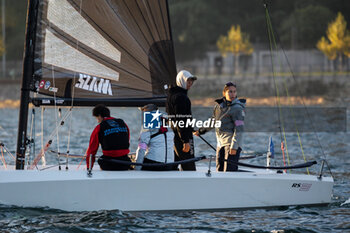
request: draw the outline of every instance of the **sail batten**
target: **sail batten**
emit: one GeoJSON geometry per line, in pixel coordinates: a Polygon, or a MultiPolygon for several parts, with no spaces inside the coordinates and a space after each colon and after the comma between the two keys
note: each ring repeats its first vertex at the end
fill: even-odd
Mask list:
{"type": "MultiPolygon", "coordinates": [[[[147,99],[151,101],[153,97],[166,97],[166,87],[175,83],[176,69],[174,52],[166,0],[151,0],[147,1],[139,0],[112,0],[106,1],[84,0],[44,0],[39,2],[38,13],[34,58],[34,68],[31,83],[31,90],[43,95],[67,99],[71,98],[91,100],[91,106],[102,100],[133,99],[133,105],[136,99],[147,99]]],[[[88,105],[88,101],[72,101],[73,105],[78,106],[80,102],[84,102],[84,106],[88,105]]]]}

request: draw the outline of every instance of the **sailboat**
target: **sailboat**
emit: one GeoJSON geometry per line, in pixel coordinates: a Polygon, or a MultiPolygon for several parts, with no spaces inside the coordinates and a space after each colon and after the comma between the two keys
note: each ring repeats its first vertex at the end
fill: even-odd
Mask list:
{"type": "Polygon", "coordinates": [[[102,171],[95,167],[88,173],[85,168],[78,169],[71,165],[69,170],[37,164],[49,149],[53,139],[50,137],[32,162],[25,155],[30,141],[27,136],[29,103],[35,106],[54,106],[66,107],[70,110],[78,106],[93,106],[100,103],[110,106],[124,106],[133,107],[151,103],[164,107],[166,96],[166,88],[175,83],[176,67],[167,0],[112,0],[106,1],[84,0],[28,0],[27,26],[16,158],[15,167],[0,170],[0,204],[28,207],[46,207],[70,211],[120,210],[125,211],[171,211],[194,210],[217,210],[270,207],[297,205],[327,205],[331,200],[334,178],[325,176],[322,171],[317,175],[292,174],[281,171],[287,167],[282,167],[277,170],[254,167],[244,169],[244,172],[215,172],[203,166],[196,171],[166,171],[162,172],[142,171],[102,171]]]}

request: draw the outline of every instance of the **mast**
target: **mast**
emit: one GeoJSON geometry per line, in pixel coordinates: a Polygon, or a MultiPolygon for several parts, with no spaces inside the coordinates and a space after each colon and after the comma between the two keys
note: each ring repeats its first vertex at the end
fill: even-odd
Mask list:
{"type": "Polygon", "coordinates": [[[21,88],[21,97],[19,118],[18,133],[17,139],[16,162],[16,170],[23,170],[25,162],[25,156],[27,136],[27,128],[28,112],[30,97],[30,83],[33,73],[33,66],[34,46],[35,40],[34,42],[35,35],[37,7],[38,7],[38,0],[28,0],[27,14],[26,25],[26,35],[24,56],[23,69],[22,83],[21,88]]]}

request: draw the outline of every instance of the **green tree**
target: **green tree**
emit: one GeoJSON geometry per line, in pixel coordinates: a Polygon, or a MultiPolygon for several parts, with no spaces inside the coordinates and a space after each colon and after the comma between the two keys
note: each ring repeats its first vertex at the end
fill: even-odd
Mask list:
{"type": "Polygon", "coordinates": [[[227,36],[220,36],[217,42],[217,46],[221,54],[225,57],[228,53],[232,53],[234,56],[234,68],[235,74],[239,74],[239,56],[242,54],[250,54],[253,52],[253,48],[250,42],[249,41],[249,36],[241,31],[241,29],[239,25],[235,26],[233,25],[229,31],[228,30],[227,36]]]}
{"type": "Polygon", "coordinates": [[[333,18],[335,14],[325,7],[320,6],[309,5],[299,9],[297,9],[294,11],[287,17],[283,19],[280,28],[280,33],[279,33],[281,42],[286,46],[295,49],[313,48],[318,40],[323,35],[324,31],[327,26],[328,22],[333,18]]]}
{"type": "Polygon", "coordinates": [[[263,3],[267,3],[272,21],[272,25],[283,45],[287,47],[292,43],[291,38],[294,38],[294,42],[295,48],[314,48],[317,41],[323,34],[328,22],[336,15],[336,12],[341,11],[348,22],[350,19],[350,4],[343,0],[295,0],[291,1],[273,0],[251,0],[247,1],[237,0],[168,0],[169,4],[170,17],[172,32],[176,53],[176,59],[181,62],[203,57],[207,51],[214,50],[219,35],[224,35],[232,24],[241,26],[250,36],[251,42],[262,48],[268,48],[268,40],[264,7],[263,3]]]}
{"type": "Polygon", "coordinates": [[[347,24],[342,14],[339,12],[335,20],[331,22],[328,26],[328,28],[326,33],[328,40],[324,37],[321,38],[316,45],[318,49],[322,51],[330,60],[335,60],[338,56],[340,65],[340,70],[342,70],[342,61],[343,55],[350,57],[350,31],[346,29],[347,24]]]}

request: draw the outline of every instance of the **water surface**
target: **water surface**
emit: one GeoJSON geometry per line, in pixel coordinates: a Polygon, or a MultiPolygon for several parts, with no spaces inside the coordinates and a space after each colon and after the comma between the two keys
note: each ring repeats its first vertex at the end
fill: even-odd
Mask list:
{"type": "MultiPolygon", "coordinates": [[[[0,205],[0,232],[350,232],[350,174],[349,170],[350,164],[349,156],[350,152],[350,134],[346,132],[309,132],[300,134],[305,155],[307,160],[318,160],[326,158],[331,167],[335,180],[333,192],[332,203],[325,207],[287,207],[271,209],[260,209],[218,212],[185,211],[164,213],[150,212],[126,213],[117,210],[111,211],[83,212],[68,212],[45,208],[24,208],[0,205]]],[[[91,115],[91,108],[77,108],[73,110],[72,117],[68,117],[59,131],[59,136],[55,135],[53,139],[52,149],[75,154],[83,154],[88,146],[89,136],[96,124],[95,120],[91,115]]],[[[0,109],[0,141],[14,153],[17,139],[18,109],[0,109]]],[[[36,154],[52,132],[56,125],[56,119],[59,120],[58,110],[52,109],[45,109],[42,119],[42,109],[38,108],[35,115],[36,122],[32,135],[36,134],[36,154]]],[[[273,137],[276,145],[276,164],[283,164],[282,157],[279,148],[280,135],[278,131],[273,133],[265,132],[250,132],[245,134],[244,142],[246,154],[266,152],[269,135],[273,137]]],[[[141,113],[135,108],[112,108],[112,115],[124,119],[130,128],[131,134],[131,152],[136,150],[137,140],[141,125],[141,113]]],[[[296,132],[287,132],[286,137],[291,164],[304,162],[296,132]]],[[[196,137],[195,142],[197,155],[213,155],[214,153],[204,142],[196,137]]],[[[201,118],[206,114],[210,115],[211,108],[194,108],[194,116],[201,118]]],[[[216,142],[214,132],[203,135],[213,146],[216,142]]],[[[265,164],[265,158],[259,157],[248,162],[257,164],[265,164]]],[[[57,163],[57,158],[53,155],[47,155],[47,163],[52,164],[57,163]]],[[[319,169],[319,164],[309,170],[316,175],[319,169]]],[[[79,159],[71,159],[69,163],[74,164],[80,163],[79,159]]],[[[8,154],[5,160],[10,164],[14,162],[8,154]]],[[[32,119],[29,116],[29,132],[32,119]]],[[[63,109],[61,116],[65,115],[66,109],[63,109]]],[[[294,172],[307,172],[302,169],[294,172]]],[[[349,111],[346,119],[350,118],[349,111]]],[[[184,191],[184,195],[190,195],[184,191]]]]}

